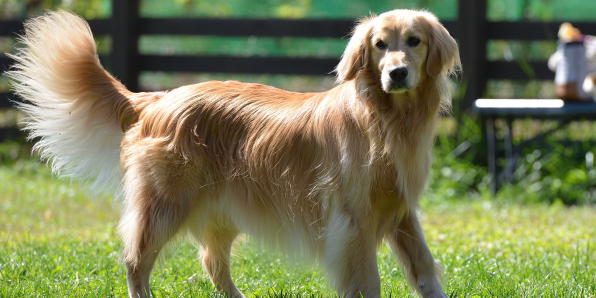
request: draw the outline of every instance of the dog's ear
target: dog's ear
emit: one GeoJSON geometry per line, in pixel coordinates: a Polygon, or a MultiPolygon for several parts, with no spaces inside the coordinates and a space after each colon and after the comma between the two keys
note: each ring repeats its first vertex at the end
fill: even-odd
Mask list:
{"type": "Polygon", "coordinates": [[[354,79],[360,70],[364,69],[369,60],[368,56],[369,54],[367,49],[369,42],[371,30],[371,22],[376,16],[371,16],[359,20],[353,31],[352,36],[344,52],[340,61],[335,70],[337,77],[335,82],[340,83],[354,79]]]}
{"type": "Polygon", "coordinates": [[[457,44],[446,29],[442,26],[436,17],[431,14],[423,16],[423,17],[428,29],[429,43],[429,47],[426,65],[426,72],[430,77],[435,78],[441,75],[447,75],[456,74],[461,71],[461,63],[457,44]]]}

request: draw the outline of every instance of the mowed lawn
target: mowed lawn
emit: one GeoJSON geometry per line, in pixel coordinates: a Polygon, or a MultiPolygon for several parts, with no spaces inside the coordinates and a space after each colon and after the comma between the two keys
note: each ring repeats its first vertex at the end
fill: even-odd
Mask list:
{"type": "MultiPolygon", "coordinates": [[[[423,199],[423,225],[431,251],[445,268],[444,288],[450,297],[596,297],[596,210],[592,207],[574,207],[535,205],[528,206],[462,198],[461,201],[436,203],[423,199]]],[[[119,260],[122,247],[116,232],[120,204],[105,198],[92,199],[79,183],[53,177],[47,167],[29,159],[24,159],[14,164],[0,167],[0,297],[122,297],[127,295],[124,264],[119,260]]],[[[336,296],[326,283],[323,270],[315,263],[303,263],[241,240],[232,261],[233,276],[238,286],[249,297],[332,297],[336,296]]],[[[182,239],[166,249],[151,278],[154,295],[158,297],[212,297],[214,289],[203,269],[195,247],[182,239]]],[[[412,292],[407,286],[395,260],[384,245],[377,253],[384,297],[408,297],[412,292]]]]}

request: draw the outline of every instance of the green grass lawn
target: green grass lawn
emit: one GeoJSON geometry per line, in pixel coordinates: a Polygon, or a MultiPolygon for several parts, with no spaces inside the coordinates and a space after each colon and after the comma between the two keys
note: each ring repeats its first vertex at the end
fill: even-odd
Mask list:
{"type": "MultiPolygon", "coordinates": [[[[445,290],[451,297],[596,297],[596,210],[592,207],[565,207],[561,205],[520,205],[463,198],[460,202],[452,200],[437,204],[436,199],[423,201],[423,224],[431,251],[445,268],[445,290]]],[[[125,269],[119,258],[122,247],[116,235],[119,205],[106,198],[92,200],[78,183],[52,177],[48,168],[31,159],[22,159],[15,163],[0,166],[0,297],[121,297],[126,295],[125,269]]],[[[300,263],[242,241],[232,262],[233,276],[240,289],[249,296],[260,297],[316,296],[333,297],[334,293],[325,282],[323,269],[312,263],[300,263]]],[[[183,240],[167,248],[152,276],[153,293],[158,297],[212,297],[214,289],[201,265],[195,248],[183,240]]],[[[397,264],[385,246],[377,253],[384,297],[403,297],[411,295],[397,264]]]]}

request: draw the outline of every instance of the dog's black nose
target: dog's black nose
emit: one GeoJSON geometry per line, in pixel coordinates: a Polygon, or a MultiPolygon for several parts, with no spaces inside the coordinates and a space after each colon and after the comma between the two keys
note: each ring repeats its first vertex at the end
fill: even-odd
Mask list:
{"type": "Polygon", "coordinates": [[[404,80],[408,75],[408,71],[406,67],[398,67],[390,72],[389,74],[391,79],[396,82],[400,82],[404,80]]]}

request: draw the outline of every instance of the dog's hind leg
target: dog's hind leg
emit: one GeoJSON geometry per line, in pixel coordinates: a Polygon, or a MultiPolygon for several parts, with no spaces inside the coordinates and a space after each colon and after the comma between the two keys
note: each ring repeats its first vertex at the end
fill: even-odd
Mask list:
{"type": "Polygon", "coordinates": [[[385,238],[399,262],[403,272],[411,286],[414,287],[420,296],[426,298],[447,298],[438,279],[441,277],[441,267],[435,261],[426,243],[421,225],[416,214],[416,210],[412,209],[405,215],[401,221],[395,223],[385,236],[385,238]]]}
{"type": "Polygon", "coordinates": [[[134,264],[128,261],[126,262],[127,274],[127,282],[130,297],[140,298],[147,297],[151,297],[149,281],[150,275],[156,259],[162,247],[152,247],[141,254],[138,261],[134,264]]]}
{"type": "Polygon", "coordinates": [[[120,226],[120,231],[124,240],[125,248],[123,256],[127,269],[127,281],[129,289],[129,295],[132,297],[150,297],[149,277],[154,265],[155,261],[163,247],[178,230],[188,215],[190,208],[187,204],[182,203],[180,198],[172,198],[166,199],[150,198],[152,199],[142,198],[137,200],[126,207],[120,226]],[[179,202],[173,202],[169,200],[175,200],[179,202]]]}
{"type": "Polygon", "coordinates": [[[190,208],[190,204],[181,202],[182,198],[169,198],[165,199],[151,198],[152,199],[143,198],[135,201],[126,207],[120,226],[120,231],[124,240],[125,248],[123,256],[127,269],[127,280],[130,297],[150,297],[149,277],[160,251],[167,242],[178,230],[188,215],[190,208]]]}
{"type": "Polygon", "coordinates": [[[238,230],[230,223],[224,224],[220,223],[210,222],[201,234],[203,235],[195,235],[204,246],[205,250],[203,256],[203,263],[210,276],[212,282],[218,291],[222,292],[232,297],[240,298],[244,298],[244,296],[235,285],[232,279],[230,269],[230,256],[233,242],[238,234],[238,230]]]}
{"type": "MultiPolygon", "coordinates": [[[[194,195],[190,187],[180,180],[163,179],[164,175],[158,175],[163,168],[156,167],[148,169],[138,163],[128,168],[125,174],[125,195],[123,215],[119,226],[119,230],[124,243],[124,249],[123,258],[127,268],[127,279],[130,297],[150,297],[149,277],[161,249],[178,231],[188,218],[193,209],[196,202],[194,195]]],[[[148,155],[139,155],[139,158],[147,159],[148,155]]]]}

